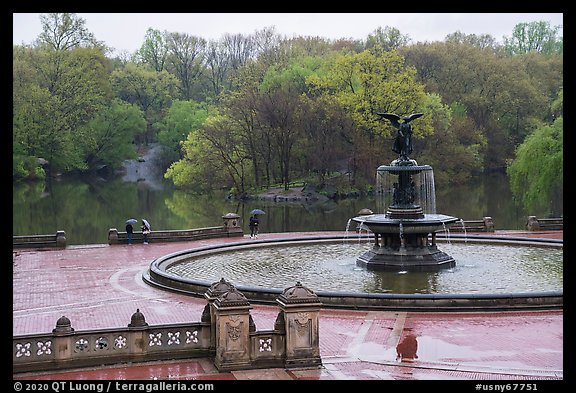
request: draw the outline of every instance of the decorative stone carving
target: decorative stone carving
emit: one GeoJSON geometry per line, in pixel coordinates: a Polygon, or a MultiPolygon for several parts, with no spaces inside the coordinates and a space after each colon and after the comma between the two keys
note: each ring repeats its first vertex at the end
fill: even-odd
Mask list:
{"type": "Polygon", "coordinates": [[[317,296],[313,291],[297,282],[295,286],[286,288],[277,299],[281,309],[275,324],[275,328],[280,328],[284,327],[286,332],[286,367],[317,367],[321,366],[321,362],[319,345],[319,311],[322,305],[317,296]],[[282,314],[284,317],[284,324],[278,321],[282,314]]]}
{"type": "Polygon", "coordinates": [[[231,286],[229,290],[220,295],[213,303],[215,326],[215,345],[216,351],[214,364],[218,370],[231,370],[246,369],[251,367],[250,356],[250,318],[249,311],[252,307],[246,297],[239,291],[235,287],[231,286]]]}

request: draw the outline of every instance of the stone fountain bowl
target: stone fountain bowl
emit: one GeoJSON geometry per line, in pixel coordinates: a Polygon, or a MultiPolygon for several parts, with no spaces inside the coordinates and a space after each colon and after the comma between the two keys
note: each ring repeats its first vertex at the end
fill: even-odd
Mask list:
{"type": "Polygon", "coordinates": [[[351,220],[364,225],[374,233],[399,233],[402,225],[402,232],[406,234],[413,233],[429,233],[436,232],[448,229],[454,223],[461,220],[458,218],[441,214],[424,214],[424,218],[411,219],[407,218],[398,219],[388,218],[386,214],[371,214],[373,215],[357,216],[351,220]]]}

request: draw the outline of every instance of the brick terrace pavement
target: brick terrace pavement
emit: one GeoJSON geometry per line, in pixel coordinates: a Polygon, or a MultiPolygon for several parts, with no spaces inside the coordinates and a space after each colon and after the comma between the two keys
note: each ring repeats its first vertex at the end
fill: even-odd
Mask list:
{"type": "MultiPolygon", "coordinates": [[[[13,379],[30,380],[40,379],[143,380],[157,379],[188,380],[484,380],[563,380],[563,310],[506,312],[415,312],[371,311],[322,309],[320,313],[320,348],[323,365],[317,369],[267,369],[219,372],[209,359],[197,359],[127,364],[53,372],[14,374],[13,379]],[[396,346],[411,334],[418,342],[417,359],[410,362],[396,359],[396,346]]],[[[175,251],[217,244],[245,241],[246,237],[155,244],[70,246],[63,250],[13,250],[13,335],[50,332],[63,314],[70,319],[75,330],[80,330],[126,326],[138,307],[150,325],[199,321],[206,300],[165,291],[149,286],[142,281],[141,276],[155,258],[175,251]]],[[[257,330],[272,329],[278,310],[276,306],[255,305],[251,311],[257,330]]],[[[499,232],[493,235],[545,237],[562,239],[563,231],[529,232],[499,232]]],[[[260,239],[326,235],[333,236],[340,232],[261,234],[260,239]]]]}

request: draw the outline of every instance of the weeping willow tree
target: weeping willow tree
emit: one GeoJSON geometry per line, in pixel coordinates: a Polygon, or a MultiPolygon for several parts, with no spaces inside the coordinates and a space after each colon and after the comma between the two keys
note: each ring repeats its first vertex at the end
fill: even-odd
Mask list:
{"type": "Polygon", "coordinates": [[[552,124],[539,127],[517,148],[515,160],[509,165],[508,169],[513,195],[529,210],[538,210],[547,209],[553,212],[553,201],[561,198],[563,190],[563,118],[559,117],[552,124]]]}

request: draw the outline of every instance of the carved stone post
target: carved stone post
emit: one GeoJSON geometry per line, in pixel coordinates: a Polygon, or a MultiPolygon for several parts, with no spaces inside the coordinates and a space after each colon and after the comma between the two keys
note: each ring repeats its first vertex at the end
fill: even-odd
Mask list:
{"type": "Polygon", "coordinates": [[[220,371],[227,371],[251,368],[250,345],[250,316],[249,311],[252,307],[245,296],[235,288],[231,286],[230,290],[218,297],[213,304],[215,316],[216,332],[216,351],[214,363],[216,368],[220,371]]]}
{"type": "Polygon", "coordinates": [[[65,363],[71,361],[74,344],[73,340],[74,330],[71,326],[71,321],[67,317],[63,316],[58,319],[56,326],[52,331],[54,336],[54,345],[53,349],[55,352],[54,356],[57,363],[65,363]]]}
{"type": "Polygon", "coordinates": [[[537,231],[541,228],[539,228],[539,223],[537,217],[538,216],[528,216],[527,225],[527,230],[532,231],[537,231]]]}
{"type": "Polygon", "coordinates": [[[110,228],[108,234],[108,241],[109,245],[117,244],[119,243],[118,230],[115,228],[110,228]]]}
{"type": "Polygon", "coordinates": [[[60,230],[56,232],[56,243],[57,247],[61,248],[65,248],[66,246],[66,235],[65,231],[61,230],[60,230]]]}
{"type": "Polygon", "coordinates": [[[298,282],[295,286],[285,289],[277,299],[277,301],[284,316],[284,326],[286,330],[286,337],[285,341],[286,345],[286,367],[319,367],[322,363],[320,355],[319,342],[319,311],[322,305],[315,293],[298,282]]]}
{"type": "Polygon", "coordinates": [[[243,231],[240,225],[240,215],[233,213],[228,213],[222,217],[224,221],[224,227],[229,237],[232,236],[243,236],[243,231]]]}
{"type": "Polygon", "coordinates": [[[129,329],[128,338],[128,343],[130,350],[131,355],[136,357],[145,355],[147,350],[146,343],[147,341],[145,336],[147,332],[148,328],[148,324],[145,320],[144,316],[138,308],[135,313],[131,317],[131,321],[128,325],[129,329]]]}
{"type": "Polygon", "coordinates": [[[495,231],[494,224],[492,217],[488,216],[487,217],[483,217],[484,225],[486,229],[487,232],[493,232],[495,231]]]}
{"type": "Polygon", "coordinates": [[[215,352],[216,344],[216,323],[215,310],[214,303],[218,297],[229,291],[234,286],[223,278],[221,278],[219,282],[214,282],[204,294],[204,296],[208,302],[203,311],[202,318],[202,322],[207,322],[208,318],[210,322],[210,350],[215,352]]]}

